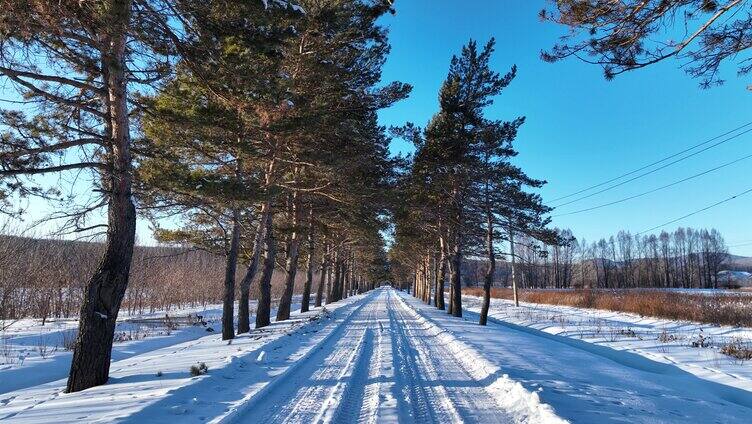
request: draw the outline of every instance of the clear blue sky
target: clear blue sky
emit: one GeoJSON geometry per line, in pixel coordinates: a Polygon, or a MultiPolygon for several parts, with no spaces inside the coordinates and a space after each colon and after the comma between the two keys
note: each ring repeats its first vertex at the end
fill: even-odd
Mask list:
{"type": "MultiPolygon", "coordinates": [[[[541,62],[538,52],[551,46],[565,29],[538,20],[537,13],[544,4],[544,0],[396,0],[397,14],[384,19],[391,30],[392,51],[384,71],[384,81],[399,80],[414,85],[412,97],[379,114],[384,125],[398,125],[411,120],[422,127],[436,110],[438,89],[446,75],[450,58],[472,37],[482,43],[494,36],[498,47],[492,63],[499,72],[506,72],[513,63],[518,66],[518,77],[488,111],[489,117],[511,119],[517,116],[528,117],[516,141],[520,155],[515,161],[532,176],[548,180],[549,184],[541,191],[545,200],[551,200],[616,176],[703,141],[752,120],[752,92],[747,90],[750,78],[737,79],[732,66],[727,69],[728,83],[722,87],[704,91],[672,61],[620,76],[614,81],[604,81],[600,68],[573,60],[552,64],[541,62]]],[[[591,241],[614,234],[621,229],[640,232],[743,191],[752,187],[752,159],[658,193],[596,211],[554,219],[554,226],[572,229],[576,235],[591,241]]],[[[601,204],[663,185],[752,153],[751,133],[667,169],[593,198],[562,208],[564,212],[601,204]]],[[[670,231],[681,225],[702,228],[715,227],[723,233],[733,253],[752,256],[751,194],[667,227],[670,231]]],[[[33,201],[27,223],[44,215],[48,208],[41,202],[33,201]]],[[[145,222],[140,221],[138,231],[140,243],[152,243],[151,232],[145,222]]],[[[409,152],[413,147],[396,140],[391,148],[395,152],[409,152]]]]}
{"type": "MultiPolygon", "coordinates": [[[[437,92],[447,72],[450,58],[471,38],[483,43],[491,37],[497,38],[497,49],[492,64],[498,72],[506,72],[513,63],[518,66],[518,77],[487,112],[489,117],[511,119],[519,115],[528,118],[516,141],[520,155],[515,161],[532,176],[550,181],[541,192],[545,200],[551,200],[624,173],[706,140],[752,120],[752,92],[747,90],[751,78],[736,78],[733,66],[729,66],[727,83],[719,88],[703,90],[672,61],[622,75],[613,81],[605,81],[599,67],[573,60],[551,64],[539,60],[540,51],[551,46],[563,32],[562,27],[538,21],[537,13],[544,5],[544,1],[510,0],[506,1],[400,0],[395,2],[397,14],[384,20],[391,30],[392,51],[384,71],[384,81],[398,80],[412,84],[415,88],[410,98],[380,113],[383,125],[398,125],[407,121],[423,126],[437,109],[437,92]]],[[[595,211],[554,219],[554,226],[572,229],[576,236],[592,240],[614,234],[621,229],[640,232],[709,205],[752,187],[751,159],[688,182],[645,197],[595,211]]],[[[561,208],[565,212],[605,203],[660,186],[752,153],[752,132],[739,138],[661,171],[598,196],[561,208]]],[[[732,253],[752,256],[752,198],[750,194],[667,227],[670,231],[681,225],[699,228],[716,228],[723,233],[732,253]]],[[[399,140],[391,145],[394,152],[412,151],[411,146],[399,140]]]]}

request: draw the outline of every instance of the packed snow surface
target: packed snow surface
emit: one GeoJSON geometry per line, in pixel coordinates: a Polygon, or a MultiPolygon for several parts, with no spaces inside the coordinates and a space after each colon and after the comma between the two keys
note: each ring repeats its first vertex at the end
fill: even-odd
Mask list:
{"type": "Polygon", "coordinates": [[[653,358],[629,349],[553,333],[501,312],[506,306],[496,301],[489,326],[478,326],[473,300],[468,298],[469,310],[458,319],[388,287],[362,294],[240,336],[228,343],[215,333],[188,340],[174,338],[176,343],[113,360],[109,384],[77,393],[63,394],[64,378],[0,394],[0,422],[25,423],[65,422],[296,423],[414,422],[525,423],[695,422],[748,423],[752,414],[752,392],[745,379],[732,385],[699,372],[689,372],[684,364],[653,358]],[[206,375],[190,375],[189,366],[203,362],[209,367],[206,375]]]}

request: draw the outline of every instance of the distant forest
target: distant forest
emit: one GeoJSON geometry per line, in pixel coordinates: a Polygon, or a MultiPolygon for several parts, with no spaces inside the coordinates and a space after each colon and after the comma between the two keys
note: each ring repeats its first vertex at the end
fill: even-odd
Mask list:
{"type": "MultiPolygon", "coordinates": [[[[575,238],[570,230],[559,230],[560,235],[569,242],[562,246],[547,246],[530,239],[520,239],[516,244],[516,264],[521,288],[638,288],[642,287],[673,288],[717,288],[719,283],[717,275],[720,270],[752,271],[752,261],[730,255],[723,237],[717,230],[680,228],[672,232],[646,235],[635,235],[621,230],[617,235],[591,242],[575,238]]],[[[465,286],[482,285],[486,263],[478,258],[466,263],[465,286]]],[[[511,264],[506,256],[497,265],[494,281],[495,286],[511,285],[511,264]]]]}
{"type": "MultiPolygon", "coordinates": [[[[561,236],[571,241],[563,246],[546,246],[524,238],[516,241],[518,282],[522,288],[637,288],[641,287],[708,288],[718,287],[717,273],[723,269],[752,271],[752,261],[730,256],[723,238],[718,231],[680,228],[673,232],[663,232],[657,235],[638,236],[622,231],[615,236],[592,243],[574,238],[569,230],[559,231],[561,236]]],[[[0,235],[0,319],[71,317],[78,313],[87,275],[96,267],[103,245],[98,243],[35,239],[0,235]]],[[[134,255],[132,280],[126,293],[123,309],[132,313],[166,309],[188,305],[195,306],[221,302],[225,258],[204,251],[173,247],[137,247],[134,255]]],[[[478,256],[469,256],[463,263],[463,286],[481,286],[487,263],[478,256]]],[[[511,266],[508,255],[498,260],[493,285],[499,287],[511,285],[511,266]]],[[[274,299],[280,297],[284,282],[284,270],[278,267],[272,282],[274,299]]],[[[295,292],[301,292],[302,274],[296,280],[295,292]]]]}
{"type": "MultiPolygon", "coordinates": [[[[78,315],[88,275],[96,268],[104,247],[102,243],[62,240],[40,239],[0,235],[0,320],[34,317],[43,319],[73,317],[78,315]]],[[[127,289],[121,310],[131,313],[140,313],[186,306],[202,306],[221,302],[225,267],[224,257],[200,250],[165,246],[153,247],[137,246],[134,253],[131,282],[127,289]]],[[[278,268],[272,279],[272,293],[275,298],[279,298],[284,285],[284,271],[278,268]]],[[[296,287],[301,286],[304,275],[296,279],[296,287]]]]}

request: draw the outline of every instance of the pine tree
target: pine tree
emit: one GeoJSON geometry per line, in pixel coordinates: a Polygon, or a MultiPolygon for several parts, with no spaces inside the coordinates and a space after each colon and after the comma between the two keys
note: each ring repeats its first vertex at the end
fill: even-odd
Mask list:
{"type": "Polygon", "coordinates": [[[167,203],[198,208],[203,216],[208,208],[220,212],[214,221],[225,236],[226,245],[222,250],[227,256],[223,313],[223,339],[233,339],[236,268],[240,256],[248,261],[247,270],[240,283],[239,332],[249,332],[249,310],[250,286],[260,266],[260,253],[273,237],[267,231],[273,228],[273,205],[277,191],[273,184],[278,171],[279,134],[284,132],[285,117],[290,109],[286,93],[286,79],[281,75],[284,41],[296,34],[288,28],[300,17],[292,9],[284,7],[267,7],[261,2],[204,2],[186,1],[179,4],[190,31],[180,45],[183,56],[178,77],[156,100],[157,110],[147,117],[147,134],[157,146],[149,152],[158,159],[145,162],[151,169],[144,181],[147,187],[160,189],[167,203]],[[191,196],[185,197],[185,177],[172,168],[192,166],[187,173],[197,173],[205,180],[221,179],[230,191],[197,182],[191,196]],[[161,125],[167,127],[162,132],[155,130],[161,125]],[[252,218],[258,222],[254,225],[248,224],[252,218]]]}
{"type": "MultiPolygon", "coordinates": [[[[223,318],[223,339],[234,338],[233,315],[237,261],[241,251],[241,227],[250,228],[249,221],[258,215],[252,206],[260,199],[260,183],[254,177],[255,146],[247,139],[246,123],[243,118],[219,103],[194,80],[184,74],[175,79],[149,104],[150,112],[144,119],[145,138],[139,146],[144,158],[138,170],[139,179],[142,186],[141,195],[145,210],[150,210],[153,217],[158,219],[178,215],[187,218],[187,225],[175,231],[163,230],[156,232],[159,241],[187,243],[226,256],[225,288],[223,318]]],[[[249,238],[251,231],[244,231],[249,238]]]]}
{"type": "Polygon", "coordinates": [[[553,232],[545,228],[549,221],[542,216],[550,210],[543,205],[539,196],[525,192],[524,187],[539,188],[544,182],[530,178],[508,161],[517,154],[511,146],[524,119],[519,118],[509,122],[485,119],[485,109],[515,77],[516,67],[503,76],[491,70],[489,63],[495,42],[491,39],[480,52],[473,41],[463,48],[461,56],[452,58],[449,74],[440,91],[440,110],[431,120],[424,131],[410,124],[395,131],[397,135],[412,141],[416,147],[416,152],[400,183],[401,198],[409,200],[395,209],[396,232],[394,245],[390,255],[400,281],[413,280],[413,294],[430,304],[433,289],[435,306],[444,309],[444,280],[448,270],[450,284],[448,313],[461,317],[461,273],[465,254],[486,255],[488,262],[484,284],[485,299],[480,322],[485,325],[499,242],[505,240],[498,228],[502,223],[523,234],[553,243],[558,242],[553,232]]]}
{"type": "Polygon", "coordinates": [[[115,323],[128,281],[135,237],[136,217],[132,191],[133,180],[131,138],[130,131],[134,100],[131,94],[138,88],[149,90],[150,86],[160,81],[171,68],[169,58],[175,51],[160,28],[150,25],[160,14],[152,1],[138,2],[119,0],[90,2],[7,0],[0,2],[3,12],[0,20],[0,75],[20,91],[27,107],[22,110],[3,110],[2,121],[7,130],[0,142],[0,196],[37,196],[59,203],[61,212],[54,216],[65,220],[60,231],[69,233],[106,235],[104,253],[96,270],[87,283],[67,388],[70,393],[107,382],[115,323]],[[81,170],[89,173],[95,194],[93,198],[61,197],[61,187],[47,187],[29,176],[81,170]],[[106,223],[90,223],[92,215],[103,209],[107,210],[106,223]]]}

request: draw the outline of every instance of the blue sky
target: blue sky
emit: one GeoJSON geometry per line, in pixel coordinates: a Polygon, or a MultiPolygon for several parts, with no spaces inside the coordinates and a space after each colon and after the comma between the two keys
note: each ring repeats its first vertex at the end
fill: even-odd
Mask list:
{"type": "MultiPolygon", "coordinates": [[[[670,61],[619,76],[613,81],[605,81],[599,67],[572,60],[551,64],[539,60],[540,51],[551,46],[565,30],[557,25],[539,22],[537,13],[544,5],[543,1],[508,0],[504,1],[403,0],[395,2],[397,15],[384,19],[391,32],[392,51],[384,70],[384,81],[398,80],[412,84],[415,88],[410,98],[380,113],[383,125],[397,125],[409,121],[423,126],[436,111],[438,90],[447,72],[450,58],[471,38],[483,43],[491,37],[496,37],[497,47],[492,64],[498,72],[506,72],[512,64],[518,65],[518,76],[488,111],[488,117],[508,119],[523,115],[527,118],[516,143],[520,154],[515,161],[532,176],[550,181],[541,193],[547,201],[617,176],[728,131],[752,120],[752,93],[746,89],[751,78],[737,78],[732,64],[725,70],[730,76],[723,87],[704,90],[680,69],[678,61],[670,61]]],[[[614,234],[621,229],[640,232],[752,188],[751,159],[656,193],[600,210],[553,219],[554,226],[572,229],[576,236],[590,240],[614,234]]],[[[667,184],[752,153],[752,132],[668,168],[592,198],[561,208],[562,213],[605,203],[667,184]]],[[[716,228],[723,233],[734,254],[752,255],[752,193],[664,228],[671,231],[680,225],[698,228],[716,228]]],[[[391,147],[394,152],[410,152],[413,147],[397,139],[391,147]]]]}
{"type": "MultiPolygon", "coordinates": [[[[522,116],[528,118],[515,144],[521,154],[514,160],[532,176],[550,181],[541,192],[546,202],[627,172],[752,121],[752,92],[747,90],[751,77],[736,78],[733,66],[727,67],[728,83],[720,88],[703,90],[672,61],[619,76],[615,81],[605,81],[600,68],[573,60],[551,64],[539,60],[540,51],[551,46],[565,30],[553,24],[539,22],[537,14],[544,0],[397,0],[397,14],[383,19],[391,31],[392,51],[384,70],[384,81],[398,80],[412,84],[415,88],[410,98],[379,114],[383,125],[399,125],[409,120],[421,126],[436,112],[438,90],[447,72],[450,58],[471,38],[483,43],[493,36],[498,40],[493,65],[498,72],[505,72],[515,63],[518,67],[518,77],[488,111],[488,117],[506,119],[522,116]]],[[[621,229],[638,233],[751,188],[750,159],[660,192],[600,210],[553,219],[553,223],[591,241],[614,234],[621,229]]],[[[671,167],[608,192],[559,209],[563,213],[605,203],[658,187],[752,153],[751,133],[671,167]]],[[[733,253],[752,256],[752,193],[667,227],[670,231],[680,225],[701,228],[715,227],[723,233],[733,253]]],[[[41,202],[34,201],[26,223],[45,215],[48,208],[41,202]]],[[[154,243],[147,223],[140,220],[138,229],[140,243],[154,243]]],[[[412,151],[412,146],[396,139],[391,149],[396,153],[412,151]]]]}

